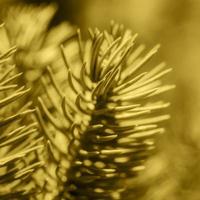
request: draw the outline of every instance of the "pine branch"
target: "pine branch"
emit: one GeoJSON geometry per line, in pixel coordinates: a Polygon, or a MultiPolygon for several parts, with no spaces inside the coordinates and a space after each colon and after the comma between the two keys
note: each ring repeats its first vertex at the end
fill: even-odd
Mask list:
{"type": "Polygon", "coordinates": [[[23,106],[22,107],[21,100],[25,94],[26,96],[30,89],[25,89],[24,87],[20,87],[16,84],[17,80],[22,74],[15,74],[15,68],[9,65],[7,61],[9,60],[11,55],[15,48],[12,48],[5,53],[0,55],[0,134],[0,199],[5,200],[24,200],[30,198],[30,196],[35,190],[34,182],[31,177],[33,172],[40,168],[43,164],[43,162],[38,160],[36,156],[37,152],[42,152],[43,146],[41,143],[41,138],[38,131],[37,127],[37,123],[31,121],[31,116],[34,110],[29,108],[30,102],[23,106]],[[25,120],[26,117],[30,120],[25,120]]]}
{"type": "MultiPolygon", "coordinates": [[[[174,85],[163,85],[161,78],[165,75],[169,73],[172,69],[165,69],[165,64],[161,63],[146,72],[142,69],[158,50],[159,45],[150,50],[148,53],[144,54],[144,46],[135,44],[136,36],[131,31],[126,29],[121,25],[112,22],[110,30],[101,31],[97,29],[93,31],[89,29],[90,37],[86,42],[82,41],[80,32],[78,29],[76,42],[79,49],[73,50],[79,54],[73,57],[77,58],[72,62],[73,58],[64,55],[68,46],[60,47],[67,72],[66,75],[66,84],[60,84],[59,77],[55,76],[49,67],[47,70],[48,75],[43,77],[44,87],[46,91],[46,95],[39,99],[38,119],[45,136],[51,161],[55,163],[59,194],[57,199],[126,199],[127,192],[131,192],[126,183],[128,179],[137,177],[139,173],[145,169],[145,162],[152,153],[155,147],[155,139],[158,134],[162,134],[165,130],[164,125],[164,121],[170,119],[169,115],[162,111],[171,104],[165,102],[160,98],[160,94],[174,88],[174,85]]],[[[66,73],[62,70],[62,74],[66,73]]]]}
{"type": "MultiPolygon", "coordinates": [[[[9,7],[4,10],[3,19],[6,23],[1,25],[0,30],[1,42],[0,51],[6,55],[11,54],[15,51],[15,55],[11,57],[6,57],[6,61],[12,64],[16,64],[16,70],[19,74],[20,78],[16,79],[18,84],[27,86],[31,88],[29,92],[21,102],[26,102],[30,100],[34,102],[36,97],[41,93],[40,77],[43,73],[46,66],[50,63],[54,65],[54,70],[55,72],[59,71],[60,61],[58,58],[58,54],[60,53],[59,46],[62,43],[68,42],[69,38],[73,37],[74,31],[72,26],[65,22],[54,28],[50,28],[50,23],[56,11],[55,5],[43,5],[38,7],[30,5],[21,4],[16,6],[9,7]],[[11,48],[14,44],[17,47],[11,48]],[[10,50],[7,52],[8,47],[10,50]]],[[[32,180],[37,187],[37,193],[41,191],[45,192],[45,190],[51,190],[57,186],[53,185],[50,189],[44,186],[48,183],[48,177],[51,177],[52,175],[44,176],[47,172],[43,172],[41,168],[32,174],[32,180]]],[[[34,158],[40,160],[44,160],[46,156],[42,153],[38,153],[34,158]]],[[[40,195],[35,194],[31,197],[43,199],[40,195]]],[[[51,169],[51,163],[49,163],[46,169],[51,169]]],[[[37,141],[35,137],[32,141],[37,141]]],[[[28,124],[25,119],[25,124],[28,124]]],[[[14,94],[13,98],[15,98],[14,94]]]]}

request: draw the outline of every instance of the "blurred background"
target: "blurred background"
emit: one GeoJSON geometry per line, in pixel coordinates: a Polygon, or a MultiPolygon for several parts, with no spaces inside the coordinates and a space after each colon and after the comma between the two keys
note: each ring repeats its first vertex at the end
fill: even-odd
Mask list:
{"type": "MultiPolygon", "coordinates": [[[[198,192],[200,183],[200,109],[200,14],[200,0],[183,0],[179,1],[169,0],[153,0],[149,1],[143,0],[61,0],[54,1],[48,0],[24,0],[23,2],[29,4],[53,3],[57,4],[58,9],[52,23],[52,27],[65,20],[80,27],[86,36],[88,27],[97,27],[101,29],[109,26],[110,19],[123,24],[139,34],[139,40],[146,44],[149,48],[160,42],[161,48],[157,56],[158,60],[165,60],[168,64],[168,66],[174,69],[170,76],[168,81],[177,85],[176,89],[167,96],[172,102],[171,111],[172,118],[169,124],[169,128],[160,145],[160,154],[151,161],[152,165],[151,172],[154,176],[149,175],[149,179],[152,179],[151,185],[157,184],[156,191],[160,191],[152,199],[163,199],[200,199],[200,192],[198,192]],[[162,191],[165,198],[161,195],[162,191]],[[164,183],[158,185],[161,181],[164,183]]],[[[0,0],[0,7],[2,8],[6,5],[22,2],[18,0],[0,0]]]]}

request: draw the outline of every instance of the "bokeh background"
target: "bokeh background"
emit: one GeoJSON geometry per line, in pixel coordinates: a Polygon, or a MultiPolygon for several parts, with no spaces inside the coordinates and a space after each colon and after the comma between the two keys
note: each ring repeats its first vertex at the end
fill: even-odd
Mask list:
{"type": "MultiPolygon", "coordinates": [[[[172,117],[167,132],[160,141],[158,155],[153,158],[150,162],[151,166],[145,175],[149,180],[150,189],[145,194],[152,195],[152,199],[193,199],[200,200],[200,165],[200,65],[200,0],[181,0],[177,1],[171,0],[153,0],[149,1],[145,0],[61,0],[54,1],[25,0],[23,2],[29,4],[54,3],[58,5],[58,10],[53,20],[52,27],[62,21],[66,20],[82,29],[86,38],[88,27],[97,27],[101,29],[108,26],[111,19],[122,23],[139,34],[139,40],[146,44],[149,48],[160,42],[161,48],[157,56],[158,60],[164,60],[174,69],[170,76],[168,81],[176,84],[176,89],[165,97],[170,99],[172,103],[170,110],[172,117]]],[[[15,0],[0,0],[0,7],[2,8],[11,4],[16,4],[23,1],[15,0]]]]}

